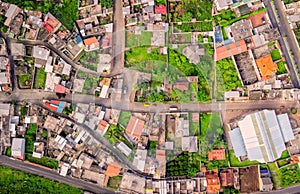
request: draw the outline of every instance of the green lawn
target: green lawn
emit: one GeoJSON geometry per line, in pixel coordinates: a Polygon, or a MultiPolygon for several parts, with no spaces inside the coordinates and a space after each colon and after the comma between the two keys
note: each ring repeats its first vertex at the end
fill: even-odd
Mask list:
{"type": "Polygon", "coordinates": [[[19,81],[23,84],[27,81],[28,81],[31,75],[26,74],[24,75],[20,75],[19,77],[19,81]]]}
{"type": "Polygon", "coordinates": [[[75,188],[68,185],[64,184],[54,181],[38,176],[27,173],[2,166],[0,166],[0,174],[1,172],[0,181],[0,189],[1,193],[58,193],[62,194],[67,193],[73,194],[82,193],[84,192],[79,189],[75,188]]]}
{"type": "Polygon", "coordinates": [[[288,151],[289,150],[286,150],[282,152],[280,159],[285,159],[290,157],[290,155],[288,151]]]}
{"type": "Polygon", "coordinates": [[[200,127],[199,122],[193,122],[192,119],[192,114],[194,113],[189,113],[189,131],[190,135],[193,135],[198,136],[200,131],[200,127]]]}
{"type": "Polygon", "coordinates": [[[199,22],[187,23],[183,23],[180,25],[176,25],[176,28],[180,30],[182,32],[208,32],[213,30],[213,25],[211,21],[209,22],[199,22]]]}
{"type": "Polygon", "coordinates": [[[113,176],[115,177],[110,177],[108,183],[107,187],[110,188],[114,189],[118,189],[122,179],[122,176],[113,176]]]}
{"type": "Polygon", "coordinates": [[[209,142],[212,141],[213,137],[216,132],[218,128],[222,127],[221,118],[220,120],[220,115],[217,113],[200,113],[200,130],[201,138],[205,138],[209,140],[209,142]]]}
{"type": "Polygon", "coordinates": [[[276,75],[280,75],[283,74],[288,73],[287,69],[286,68],[286,63],[283,61],[281,61],[277,63],[278,71],[277,69],[276,75]]]}
{"type": "Polygon", "coordinates": [[[275,49],[271,51],[271,56],[273,61],[276,61],[282,58],[280,53],[279,49],[275,49]]]}
{"type": "Polygon", "coordinates": [[[234,152],[234,150],[229,150],[229,159],[231,167],[244,167],[252,165],[257,165],[260,163],[256,161],[249,161],[249,160],[241,162],[235,155],[234,152]]]}
{"type": "Polygon", "coordinates": [[[167,58],[166,59],[166,55],[162,55],[158,53],[158,49],[152,49],[152,52],[150,53],[147,52],[148,48],[149,47],[136,47],[138,48],[130,49],[130,50],[125,52],[125,60],[128,62],[129,66],[130,66],[143,62],[151,60],[159,61],[163,61],[165,62],[167,58]]]}
{"type": "Polygon", "coordinates": [[[274,184],[274,188],[279,189],[281,184],[281,179],[278,167],[276,166],[276,162],[272,162],[274,163],[270,163],[269,162],[268,167],[271,173],[273,182],[274,184]]]}
{"type": "Polygon", "coordinates": [[[31,123],[26,131],[25,136],[25,152],[28,153],[32,153],[34,149],[34,143],[36,139],[36,135],[37,125],[32,123],[31,123]]]}
{"type": "Polygon", "coordinates": [[[29,160],[27,161],[32,162],[49,168],[56,169],[58,168],[58,161],[55,160],[51,158],[44,157],[40,158],[36,158],[34,157],[30,154],[26,154],[25,156],[25,160],[29,160]]]}
{"type": "Polygon", "coordinates": [[[127,48],[137,47],[139,45],[137,37],[134,33],[135,32],[127,31],[126,32],[125,43],[127,48]]]}
{"type": "Polygon", "coordinates": [[[35,82],[34,84],[36,89],[43,89],[45,86],[46,79],[46,75],[45,68],[40,68],[42,69],[37,69],[37,75],[34,77],[36,77],[35,82]]]}
{"type": "Polygon", "coordinates": [[[118,123],[121,125],[126,128],[130,119],[130,118],[132,114],[131,112],[122,111],[119,118],[118,123]]]}
{"type": "Polygon", "coordinates": [[[140,41],[140,45],[138,46],[150,46],[151,44],[151,40],[153,33],[151,32],[143,31],[143,33],[142,31],[139,39],[140,41]]]}

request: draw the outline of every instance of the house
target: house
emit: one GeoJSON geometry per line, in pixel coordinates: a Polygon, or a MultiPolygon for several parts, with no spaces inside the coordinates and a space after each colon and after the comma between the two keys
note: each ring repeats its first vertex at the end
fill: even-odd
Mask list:
{"type": "Polygon", "coordinates": [[[130,155],[132,151],[125,143],[121,142],[116,146],[122,153],[123,153],[127,156],[129,156],[130,155]]]}
{"type": "Polygon", "coordinates": [[[266,13],[267,12],[260,12],[260,13],[253,15],[247,18],[247,19],[251,21],[252,27],[255,28],[265,24],[268,23],[268,19],[266,13]]]}
{"type": "Polygon", "coordinates": [[[288,114],[276,115],[274,110],[264,110],[248,115],[237,123],[238,127],[230,131],[229,130],[229,134],[236,157],[247,156],[250,161],[256,160],[261,163],[265,163],[274,161],[279,158],[284,150],[286,150],[285,142],[295,139],[288,116],[288,114]]]}
{"type": "Polygon", "coordinates": [[[226,158],[225,153],[225,149],[215,149],[210,152],[208,152],[208,157],[209,161],[214,160],[225,160],[226,158]]]}
{"type": "Polygon", "coordinates": [[[34,46],[32,51],[32,55],[34,58],[43,60],[47,61],[47,60],[50,55],[50,50],[47,49],[39,46],[34,46]]]}
{"type": "Polygon", "coordinates": [[[122,178],[122,180],[120,186],[120,190],[123,191],[127,191],[135,193],[145,193],[145,189],[146,183],[145,179],[139,176],[134,175],[129,173],[125,173],[122,178]]]}
{"type": "Polygon", "coordinates": [[[52,34],[53,33],[54,33],[60,28],[61,24],[51,13],[49,13],[45,16],[44,20],[44,24],[43,25],[48,32],[52,34]]]}
{"type": "Polygon", "coordinates": [[[105,120],[101,120],[99,123],[98,127],[98,131],[102,137],[103,136],[104,136],[108,129],[110,125],[105,120]]]}
{"type": "Polygon", "coordinates": [[[182,117],[180,118],[176,118],[175,123],[175,136],[178,137],[185,137],[189,136],[189,120],[187,120],[182,117]]]}
{"type": "Polygon", "coordinates": [[[217,61],[222,59],[227,58],[231,56],[233,56],[247,51],[247,46],[245,41],[243,40],[239,40],[239,41],[232,43],[231,44],[219,47],[216,50],[216,57],[217,61]]]}
{"type": "Polygon", "coordinates": [[[187,46],[183,48],[182,53],[185,56],[189,59],[191,63],[198,64],[200,62],[201,56],[203,56],[205,53],[205,49],[203,48],[199,48],[199,46],[197,45],[189,45],[191,46],[187,46]]]}
{"type": "Polygon", "coordinates": [[[23,160],[25,159],[25,139],[23,138],[13,138],[12,140],[11,155],[12,157],[17,158],[23,160]]]}
{"type": "Polygon", "coordinates": [[[10,25],[13,20],[21,11],[21,9],[17,6],[13,4],[9,4],[9,7],[6,13],[5,12],[6,21],[5,19],[4,25],[9,26],[10,26],[10,25]]]}
{"type": "Polygon", "coordinates": [[[163,165],[166,161],[166,151],[164,150],[158,150],[157,148],[156,153],[156,161],[160,163],[163,163],[163,165]]]}
{"type": "Polygon", "coordinates": [[[253,28],[250,20],[242,19],[244,20],[241,20],[232,24],[229,28],[230,28],[230,34],[234,40],[235,41],[244,40],[244,39],[249,37],[253,35],[252,30],[253,28]]]}
{"type": "Polygon", "coordinates": [[[98,186],[102,187],[104,186],[105,176],[105,175],[100,173],[89,170],[84,170],[81,177],[83,179],[88,180],[92,182],[97,184],[98,186]]]}
{"type": "Polygon", "coordinates": [[[126,133],[135,139],[139,139],[141,136],[145,123],[146,122],[142,120],[135,117],[136,116],[131,116],[128,124],[125,131],[126,131],[126,133]]]}
{"type": "Polygon", "coordinates": [[[261,169],[260,171],[260,175],[262,183],[262,186],[261,191],[265,192],[269,192],[272,191],[273,187],[273,183],[271,179],[271,174],[269,170],[267,169],[261,169]]]}
{"type": "Polygon", "coordinates": [[[101,91],[99,97],[102,98],[107,98],[108,92],[109,87],[111,82],[111,78],[105,78],[100,82],[100,86],[102,86],[101,91]]]}
{"type": "Polygon", "coordinates": [[[99,49],[100,47],[99,41],[98,41],[96,37],[92,37],[90,38],[84,39],[84,44],[86,48],[85,49],[87,52],[99,49]]]}
{"type": "Polygon", "coordinates": [[[182,92],[183,92],[189,89],[189,82],[186,80],[177,80],[174,84],[173,89],[176,89],[182,92]]]}
{"type": "Polygon", "coordinates": [[[143,172],[145,167],[147,155],[147,150],[139,149],[137,149],[136,152],[135,156],[133,160],[133,166],[135,166],[139,171],[143,172]]]}
{"type": "Polygon", "coordinates": [[[232,168],[228,168],[226,169],[221,171],[220,174],[221,186],[224,187],[229,187],[234,185],[234,175],[233,170],[232,168]]]}
{"type": "Polygon", "coordinates": [[[256,63],[259,69],[262,79],[263,80],[267,79],[273,76],[276,72],[278,68],[276,63],[274,63],[270,54],[269,54],[267,55],[266,55],[257,59],[256,58],[256,63]]]}
{"type": "Polygon", "coordinates": [[[66,91],[66,87],[63,86],[59,84],[56,84],[55,89],[55,93],[57,93],[64,94],[66,91]]]}
{"type": "Polygon", "coordinates": [[[228,9],[231,4],[233,4],[233,0],[216,0],[215,3],[218,11],[224,10],[228,9]]]}
{"type": "Polygon", "coordinates": [[[119,175],[121,170],[121,166],[117,163],[115,162],[111,162],[108,166],[106,171],[105,174],[106,176],[110,177],[117,176],[119,175]]]}
{"type": "Polygon", "coordinates": [[[0,103],[0,115],[3,116],[8,116],[10,112],[10,104],[8,104],[0,103]]]}
{"type": "Polygon", "coordinates": [[[240,168],[239,172],[240,174],[240,182],[241,190],[240,188],[241,193],[252,193],[256,192],[260,190],[262,185],[261,184],[259,172],[259,166],[248,166],[250,167],[240,168]]]}
{"type": "Polygon", "coordinates": [[[167,7],[165,5],[161,4],[159,6],[155,6],[155,13],[157,14],[161,14],[166,15],[167,13],[167,7]]]}
{"type": "Polygon", "coordinates": [[[206,179],[207,183],[207,190],[206,188],[207,193],[216,193],[220,190],[221,186],[220,184],[220,180],[218,176],[218,170],[214,171],[207,171],[205,174],[206,179]]]}

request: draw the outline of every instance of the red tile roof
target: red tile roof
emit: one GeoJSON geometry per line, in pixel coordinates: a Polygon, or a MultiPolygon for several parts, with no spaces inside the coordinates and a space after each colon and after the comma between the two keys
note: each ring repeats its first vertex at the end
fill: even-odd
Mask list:
{"type": "Polygon", "coordinates": [[[55,87],[55,93],[61,93],[61,94],[65,93],[66,89],[67,88],[59,84],[58,83],[55,87]]]}
{"type": "Polygon", "coordinates": [[[224,160],[226,159],[225,154],[225,149],[215,149],[210,152],[208,152],[208,158],[210,161],[213,160],[224,160]]]}
{"type": "Polygon", "coordinates": [[[99,130],[104,131],[108,124],[109,123],[104,120],[101,120],[99,123],[98,128],[99,130]]]}
{"type": "Polygon", "coordinates": [[[51,110],[56,112],[58,109],[58,107],[56,107],[48,103],[45,103],[45,106],[51,110]]]}
{"type": "Polygon", "coordinates": [[[229,169],[225,170],[221,172],[220,173],[221,184],[223,187],[232,186],[234,185],[234,180],[233,169],[229,169]]]}
{"type": "Polygon", "coordinates": [[[84,44],[87,46],[89,46],[93,44],[98,44],[98,41],[96,37],[92,37],[90,38],[84,39],[84,44]]]}
{"type": "Polygon", "coordinates": [[[243,40],[239,40],[239,41],[232,43],[231,44],[220,47],[219,46],[216,50],[216,56],[217,60],[219,60],[230,57],[231,56],[239,54],[243,52],[247,51],[247,47],[245,41],[243,40]]]}
{"type": "Polygon", "coordinates": [[[115,162],[113,162],[109,164],[105,173],[105,175],[110,177],[117,176],[118,176],[121,170],[121,166],[117,163],[115,162]]]}
{"type": "Polygon", "coordinates": [[[256,14],[247,18],[248,19],[250,20],[253,27],[254,28],[255,28],[264,24],[268,22],[267,20],[266,13],[267,12],[262,12],[257,14],[256,14]]]}
{"type": "Polygon", "coordinates": [[[207,171],[205,177],[206,175],[207,185],[207,193],[217,193],[220,189],[221,188],[220,183],[219,176],[218,178],[218,173],[213,171],[207,171]]]}
{"type": "Polygon", "coordinates": [[[266,55],[257,59],[256,62],[257,65],[259,69],[263,80],[267,79],[268,78],[273,75],[274,75],[278,68],[276,64],[277,63],[274,63],[270,54],[266,55]]]}
{"type": "Polygon", "coordinates": [[[133,116],[131,116],[130,120],[126,128],[126,133],[134,137],[139,138],[140,138],[140,137],[142,133],[143,128],[145,124],[145,122],[144,121],[137,118],[133,116]]]}
{"type": "Polygon", "coordinates": [[[167,13],[167,9],[165,5],[162,4],[158,6],[155,6],[155,13],[158,14],[162,14],[166,15],[167,13]]]}

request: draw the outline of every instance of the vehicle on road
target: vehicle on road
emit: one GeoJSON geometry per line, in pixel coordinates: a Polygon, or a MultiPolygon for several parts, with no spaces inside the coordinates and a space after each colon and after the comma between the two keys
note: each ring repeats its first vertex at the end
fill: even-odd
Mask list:
{"type": "Polygon", "coordinates": [[[281,105],[280,108],[283,109],[286,107],[283,105],[281,105]]]}
{"type": "Polygon", "coordinates": [[[168,109],[171,111],[177,111],[178,109],[178,107],[174,106],[172,106],[168,109]]]}
{"type": "Polygon", "coordinates": [[[151,105],[149,103],[145,103],[144,106],[145,107],[147,107],[151,105]]]}

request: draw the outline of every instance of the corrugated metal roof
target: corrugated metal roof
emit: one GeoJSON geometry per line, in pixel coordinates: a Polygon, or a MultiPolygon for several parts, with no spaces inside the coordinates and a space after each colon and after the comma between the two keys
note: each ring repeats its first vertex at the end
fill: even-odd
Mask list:
{"type": "Polygon", "coordinates": [[[230,131],[229,130],[229,135],[231,140],[234,151],[236,156],[238,157],[247,155],[246,150],[245,148],[243,139],[239,128],[236,128],[234,129],[230,131]]]}
{"type": "Polygon", "coordinates": [[[277,117],[280,127],[283,137],[284,141],[287,142],[291,140],[295,139],[295,136],[294,136],[292,128],[288,117],[287,113],[285,114],[277,115],[277,117]]]}

